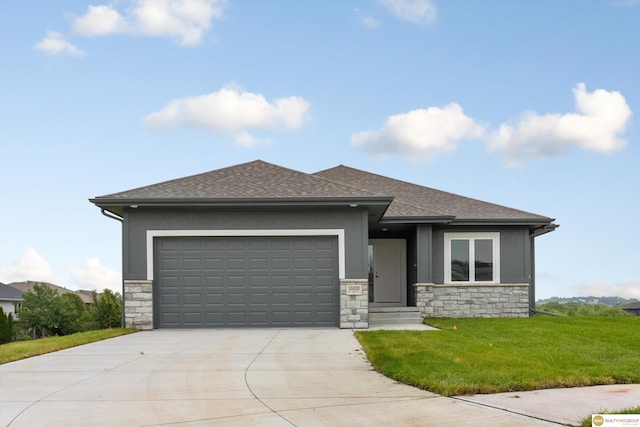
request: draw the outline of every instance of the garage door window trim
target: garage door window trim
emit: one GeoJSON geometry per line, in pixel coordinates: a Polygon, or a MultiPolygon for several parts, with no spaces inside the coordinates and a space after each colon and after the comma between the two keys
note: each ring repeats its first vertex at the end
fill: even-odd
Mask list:
{"type": "Polygon", "coordinates": [[[339,279],[345,279],[345,233],[344,229],[261,229],[259,230],[147,230],[146,236],[147,280],[153,281],[154,263],[153,257],[154,251],[154,238],[159,237],[252,237],[309,236],[336,236],[338,239],[338,255],[339,279]]]}

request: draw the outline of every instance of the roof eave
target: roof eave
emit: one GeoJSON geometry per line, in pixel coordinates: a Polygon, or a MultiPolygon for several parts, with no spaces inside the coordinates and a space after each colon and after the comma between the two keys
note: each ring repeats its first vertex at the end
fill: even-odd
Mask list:
{"type": "Polygon", "coordinates": [[[136,199],[106,198],[97,198],[89,199],[90,202],[113,213],[122,214],[124,208],[155,207],[188,207],[192,208],[221,207],[312,207],[316,206],[347,207],[355,208],[359,206],[366,207],[370,206],[387,207],[392,202],[393,197],[325,197],[319,198],[315,197],[281,198],[232,198],[217,199],[211,198],[207,199],[199,198],[158,198],[136,199]]]}
{"type": "Polygon", "coordinates": [[[461,225],[495,225],[493,226],[508,225],[510,226],[517,225],[534,227],[547,225],[552,223],[555,219],[542,217],[540,218],[463,218],[452,220],[452,225],[460,226],[461,225]]]}
{"type": "Polygon", "coordinates": [[[399,216],[393,217],[388,217],[384,216],[379,223],[394,224],[448,224],[452,222],[455,218],[454,216],[419,216],[403,217],[399,216]]]}
{"type": "Polygon", "coordinates": [[[423,217],[414,216],[408,217],[396,216],[394,217],[383,217],[380,223],[399,224],[397,223],[418,224],[449,224],[458,226],[481,225],[490,225],[494,226],[507,225],[518,225],[534,227],[543,226],[551,224],[557,227],[557,224],[552,224],[555,219],[549,218],[485,218],[465,218],[459,219],[454,216],[421,216],[423,217]]]}

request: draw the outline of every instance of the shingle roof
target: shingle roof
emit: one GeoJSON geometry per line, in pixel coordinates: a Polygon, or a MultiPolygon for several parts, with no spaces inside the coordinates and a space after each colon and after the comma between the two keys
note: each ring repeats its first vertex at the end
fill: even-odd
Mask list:
{"type": "Polygon", "coordinates": [[[544,224],[553,222],[551,218],[482,201],[398,180],[348,167],[342,165],[312,174],[308,174],[257,160],[251,162],[95,198],[90,201],[120,215],[123,206],[147,203],[151,206],[179,204],[189,206],[194,205],[232,203],[256,203],[264,201],[291,201],[324,200],[357,199],[377,206],[376,216],[381,215],[385,207],[389,205],[384,215],[385,220],[438,222],[463,221],[473,222],[502,221],[511,223],[544,224]]]}
{"type": "Polygon", "coordinates": [[[23,301],[22,295],[21,297],[22,292],[15,288],[6,284],[0,283],[0,300],[9,301],[23,301]]]}
{"type": "Polygon", "coordinates": [[[128,200],[147,199],[237,199],[306,198],[369,197],[376,197],[369,192],[346,186],[311,175],[258,160],[255,161],[143,187],[135,189],[98,197],[94,200],[107,199],[124,199],[128,200]]]}
{"type": "Polygon", "coordinates": [[[456,220],[520,220],[542,222],[552,222],[551,218],[446,192],[414,184],[340,165],[336,167],[318,172],[313,175],[339,183],[348,185],[380,195],[394,195],[394,199],[383,217],[387,218],[446,216],[455,217],[456,220]]]}
{"type": "Polygon", "coordinates": [[[91,297],[84,294],[79,293],[47,282],[26,281],[24,282],[15,282],[7,285],[17,290],[21,293],[27,292],[33,289],[35,285],[40,284],[44,285],[58,292],[58,294],[69,293],[73,293],[79,295],[83,302],[86,304],[92,303],[93,301],[91,297]]]}

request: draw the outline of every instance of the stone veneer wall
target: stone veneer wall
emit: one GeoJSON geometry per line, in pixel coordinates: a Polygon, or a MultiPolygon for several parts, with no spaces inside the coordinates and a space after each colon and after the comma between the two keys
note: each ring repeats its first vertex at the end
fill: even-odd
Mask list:
{"type": "Polygon", "coordinates": [[[368,280],[364,279],[340,279],[340,328],[367,329],[369,326],[369,311],[368,306],[369,302],[368,289],[368,280]],[[358,295],[347,295],[347,285],[359,285],[362,290],[362,294],[358,295]]]}
{"type": "Polygon", "coordinates": [[[135,328],[143,330],[149,330],[153,329],[153,309],[152,286],[152,281],[148,280],[124,280],[124,307],[125,327],[130,328],[135,328]]]}
{"type": "Polygon", "coordinates": [[[470,317],[529,317],[529,284],[472,284],[468,285],[460,284],[444,284],[419,283],[414,285],[416,292],[416,304],[423,316],[428,317],[453,317],[457,318],[470,317]]]}

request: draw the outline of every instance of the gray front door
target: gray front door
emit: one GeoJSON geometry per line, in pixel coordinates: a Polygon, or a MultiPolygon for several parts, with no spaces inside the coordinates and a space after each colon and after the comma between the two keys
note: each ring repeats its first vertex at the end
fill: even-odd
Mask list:
{"type": "Polygon", "coordinates": [[[154,327],[175,327],[179,328],[200,327],[251,326],[339,326],[339,294],[337,238],[328,236],[306,236],[302,237],[171,237],[155,239],[154,327]]]}
{"type": "Polygon", "coordinates": [[[407,302],[406,283],[406,244],[404,239],[373,239],[369,242],[373,247],[373,305],[392,306],[406,306],[407,302]]]}

